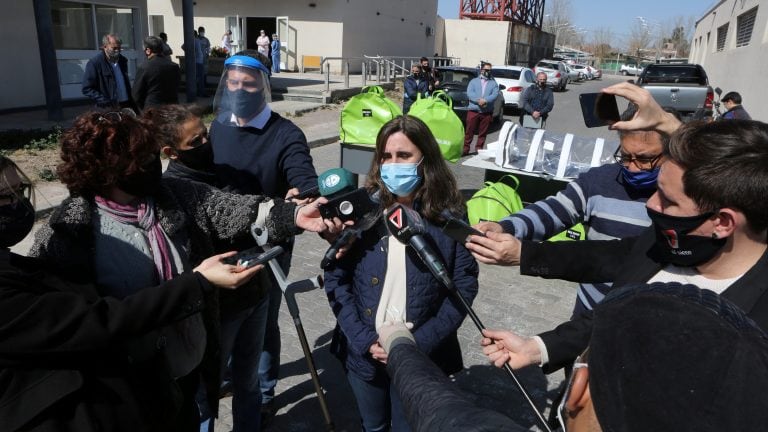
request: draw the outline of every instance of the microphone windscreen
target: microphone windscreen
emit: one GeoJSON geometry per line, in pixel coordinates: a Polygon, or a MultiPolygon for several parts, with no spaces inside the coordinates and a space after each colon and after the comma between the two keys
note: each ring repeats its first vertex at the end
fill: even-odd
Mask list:
{"type": "Polygon", "coordinates": [[[333,196],[337,194],[350,191],[356,189],[357,185],[353,175],[349,170],[342,168],[332,168],[319,175],[318,180],[319,191],[322,196],[326,197],[333,196]]]}

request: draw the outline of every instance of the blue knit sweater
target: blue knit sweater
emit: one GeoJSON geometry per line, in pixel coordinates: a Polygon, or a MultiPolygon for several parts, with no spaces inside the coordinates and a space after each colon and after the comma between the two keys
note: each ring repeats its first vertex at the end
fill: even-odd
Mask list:
{"type": "MultiPolygon", "coordinates": [[[[609,240],[639,235],[642,230],[651,224],[646,212],[645,203],[656,189],[639,191],[626,184],[621,175],[621,164],[610,164],[593,168],[582,174],[562,191],[541,201],[529,205],[519,212],[502,219],[501,224],[505,232],[512,234],[521,239],[536,240],[544,240],[578,223],[584,223],[586,230],[586,237],[590,240],[609,240]]],[[[601,301],[611,284],[582,284],[579,288],[577,301],[574,311],[578,312],[584,309],[590,309],[601,301]]]]}
{"type": "Polygon", "coordinates": [[[317,177],[305,136],[301,130],[290,121],[273,112],[270,118],[263,129],[251,127],[238,127],[227,124],[230,114],[225,112],[211,124],[210,137],[214,151],[214,161],[219,182],[227,190],[244,194],[261,194],[271,197],[284,198],[287,191],[294,186],[303,191],[317,184],[317,177]]]}

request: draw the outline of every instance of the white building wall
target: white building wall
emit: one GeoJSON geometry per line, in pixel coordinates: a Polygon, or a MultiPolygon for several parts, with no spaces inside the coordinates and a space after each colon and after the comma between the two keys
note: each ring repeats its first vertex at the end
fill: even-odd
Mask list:
{"type": "Polygon", "coordinates": [[[505,61],[509,35],[510,23],[501,21],[465,20],[445,19],[444,26],[446,56],[461,58],[461,66],[477,66],[481,60],[490,62],[496,65],[502,65],[505,61]],[[503,44],[498,41],[505,41],[503,44]]]}
{"type": "Polygon", "coordinates": [[[763,77],[768,66],[768,4],[763,0],[723,0],[699,20],[693,37],[691,54],[689,58],[690,62],[701,64],[707,72],[711,87],[721,87],[723,92],[736,91],[742,95],[744,106],[754,119],[768,122],[768,104],[763,103],[768,96],[768,88],[763,77]],[[736,47],[737,17],[755,7],[758,8],[750,42],[748,46],[736,47]],[[729,24],[725,47],[722,51],[717,52],[717,29],[727,23],[729,24]]]}
{"type": "MultiPolygon", "coordinates": [[[[418,56],[434,54],[434,31],[437,14],[437,0],[332,0],[314,3],[314,8],[306,0],[284,0],[277,2],[255,2],[247,0],[221,0],[214,2],[199,0],[194,10],[196,28],[201,25],[206,27],[206,35],[213,44],[218,44],[225,27],[225,16],[254,17],[272,17],[285,16],[289,17],[290,37],[288,55],[288,68],[297,70],[302,55],[318,55],[324,57],[361,57],[365,55],[418,56]]],[[[154,0],[149,2],[149,15],[163,15],[165,31],[175,55],[181,54],[182,24],[181,2],[177,0],[154,0]]],[[[332,62],[332,71],[339,72],[341,62],[332,62]]],[[[352,70],[359,70],[359,65],[351,64],[352,70]]],[[[248,35],[248,39],[254,39],[256,35],[248,35]]]]}

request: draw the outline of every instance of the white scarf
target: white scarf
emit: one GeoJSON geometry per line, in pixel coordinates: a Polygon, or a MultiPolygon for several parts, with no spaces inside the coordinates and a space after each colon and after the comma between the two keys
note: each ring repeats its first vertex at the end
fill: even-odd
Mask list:
{"type": "Polygon", "coordinates": [[[406,245],[396,240],[393,236],[388,237],[387,268],[375,319],[375,326],[378,331],[385,321],[393,323],[398,322],[406,322],[406,306],[407,288],[406,284],[407,280],[406,275],[406,245]]]}

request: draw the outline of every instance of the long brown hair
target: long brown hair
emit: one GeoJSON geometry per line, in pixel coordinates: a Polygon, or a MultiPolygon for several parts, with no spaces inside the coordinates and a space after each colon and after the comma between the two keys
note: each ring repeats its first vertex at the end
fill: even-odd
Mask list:
{"type": "Polygon", "coordinates": [[[448,210],[455,215],[464,214],[463,198],[459,190],[455,177],[445,162],[435,139],[425,123],[418,118],[406,115],[397,117],[391,120],[382,127],[377,135],[376,146],[372,163],[366,182],[366,188],[371,192],[380,191],[380,201],[383,208],[387,208],[396,202],[396,198],[387,188],[381,179],[380,168],[388,138],[400,131],[422,152],[423,160],[419,166],[423,180],[415,191],[414,200],[419,202],[419,212],[427,219],[433,222],[441,221],[440,213],[444,210],[448,210]]]}

